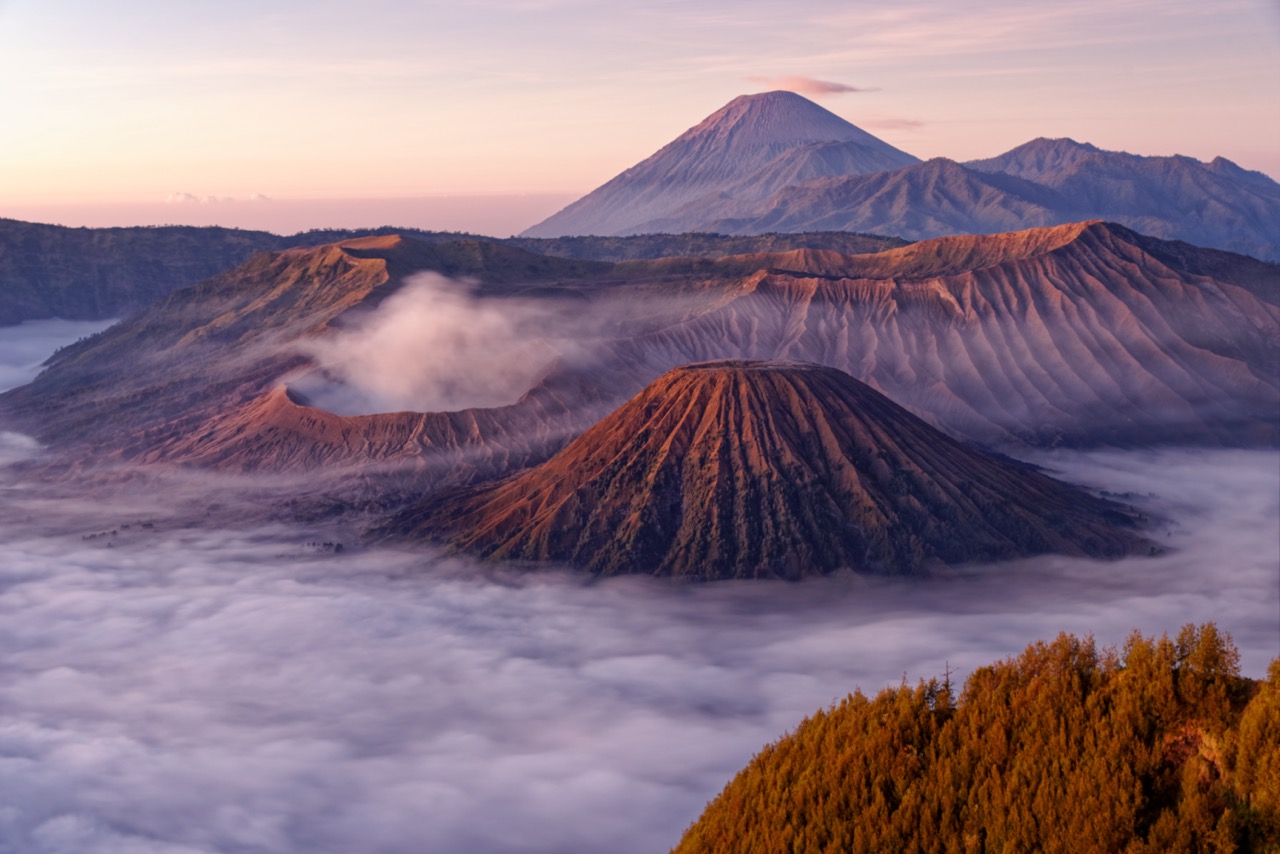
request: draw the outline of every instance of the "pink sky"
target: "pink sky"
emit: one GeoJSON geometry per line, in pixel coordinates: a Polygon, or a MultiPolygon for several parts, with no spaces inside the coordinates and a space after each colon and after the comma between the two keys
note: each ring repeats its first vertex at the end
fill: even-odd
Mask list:
{"type": "Polygon", "coordinates": [[[290,234],[316,228],[374,228],[386,225],[441,231],[457,231],[503,237],[514,235],[562,208],[577,196],[567,194],[492,194],[387,198],[202,200],[76,203],[72,200],[60,203],[13,203],[5,207],[4,217],[76,227],[108,227],[124,225],[218,225],[290,234]]]}
{"type": "Polygon", "coordinates": [[[107,4],[76,0],[0,0],[0,216],[59,219],[70,224],[132,224],[139,217],[286,229],[341,208],[312,200],[340,200],[378,223],[411,214],[419,219],[395,224],[507,233],[522,228],[642,159],[738,94],[781,86],[800,89],[855,124],[920,157],[946,156],[961,160],[995,155],[1037,136],[1064,136],[1131,153],[1230,158],[1245,167],[1280,176],[1280,107],[1273,93],[1280,74],[1280,13],[1270,0],[1070,0],[1045,6],[998,0],[967,4],[914,0],[893,4],[823,0],[712,0],[610,4],[588,0],[489,0],[447,5],[370,0],[354,15],[350,5],[329,0],[191,4],[136,0],[107,4]],[[171,202],[187,196],[237,200],[213,204],[171,202]]]}

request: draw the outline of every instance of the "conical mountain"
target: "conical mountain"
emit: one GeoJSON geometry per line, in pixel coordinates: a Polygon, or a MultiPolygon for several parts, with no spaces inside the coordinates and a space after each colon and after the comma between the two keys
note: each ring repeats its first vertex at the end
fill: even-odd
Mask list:
{"type": "Polygon", "coordinates": [[[803,97],[792,92],[778,91],[740,96],[642,162],[624,172],[568,207],[523,233],[527,238],[585,234],[610,235],[634,233],[638,225],[667,216],[697,198],[726,194],[752,201],[793,181],[845,174],[858,174],[895,169],[918,162],[915,157],[897,149],[803,97]]]}
{"type": "Polygon", "coordinates": [[[915,572],[937,562],[986,561],[1047,552],[1109,556],[1122,555],[1140,544],[1115,507],[1010,461],[989,456],[948,438],[877,392],[837,369],[795,362],[716,361],[691,365],[669,371],[546,463],[496,485],[433,497],[392,517],[373,533],[376,537],[444,539],[461,550],[496,559],[565,562],[598,574],[647,573],[702,579],[815,575],[845,567],[872,572],[915,572]]]}
{"type": "Polygon", "coordinates": [[[741,235],[822,230],[865,232],[916,240],[967,233],[989,233],[1099,219],[1116,222],[1148,235],[1241,253],[1272,261],[1280,259],[1280,184],[1261,172],[1247,170],[1221,157],[1206,163],[1186,156],[1145,156],[1107,150],[1069,139],[1035,139],[994,158],[958,163],[941,158],[924,164],[792,92],[771,92],[737,98],[658,152],[524,233],[528,237],[706,232],[741,235]]]}

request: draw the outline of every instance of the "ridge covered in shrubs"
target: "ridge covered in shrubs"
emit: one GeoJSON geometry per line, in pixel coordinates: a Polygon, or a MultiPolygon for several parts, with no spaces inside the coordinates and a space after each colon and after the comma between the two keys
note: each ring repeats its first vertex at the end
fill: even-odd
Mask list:
{"type": "Polygon", "coordinates": [[[975,670],[957,698],[945,679],[887,689],[871,699],[858,692],[805,720],[797,730],[761,751],[707,808],[674,850],[691,852],[1028,851],[1280,851],[1280,658],[1271,663],[1266,681],[1242,679],[1232,639],[1211,624],[1184,627],[1175,639],[1131,635],[1121,650],[1097,648],[1093,640],[1063,634],[1051,643],[1036,642],[1018,657],[975,670]]]}

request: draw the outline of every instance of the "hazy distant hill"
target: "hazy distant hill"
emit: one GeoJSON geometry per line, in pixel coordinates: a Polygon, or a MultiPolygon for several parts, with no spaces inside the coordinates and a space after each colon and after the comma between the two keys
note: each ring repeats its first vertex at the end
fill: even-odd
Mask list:
{"type": "MultiPolygon", "coordinates": [[[[75,228],[0,219],[0,326],[51,317],[97,320],[124,316],[172,292],[242,264],[257,252],[328,244],[365,236],[403,235],[424,242],[490,238],[452,232],[434,232],[385,226],[361,230],[317,229],[284,237],[266,232],[213,227],[145,226],[122,228],[75,228]]],[[[710,234],[657,234],[626,237],[591,237],[558,239],[510,238],[500,241],[540,254],[585,260],[616,261],[676,256],[713,257],[804,248],[825,248],[848,254],[879,251],[906,243],[891,237],[834,232],[814,235],[795,234],[736,237],[710,234]]]]}
{"type": "Polygon", "coordinates": [[[410,233],[422,240],[456,239],[462,235],[401,229],[339,230],[314,231],[285,236],[259,231],[211,227],[177,226],[145,226],[114,228],[78,228],[0,219],[0,326],[53,317],[90,320],[120,317],[150,304],[178,288],[188,286],[242,264],[258,252],[274,251],[301,245],[320,245],[365,234],[410,233]]]}
{"type": "Polygon", "coordinates": [[[1073,220],[1056,211],[1057,197],[1051,190],[1015,177],[978,173],[950,160],[939,158],[898,170],[815,181],[791,186],[754,205],[745,206],[726,199],[678,211],[668,220],[646,223],[645,227],[672,227],[700,215],[712,230],[746,234],[762,231],[844,230],[857,231],[882,227],[909,240],[919,240],[943,235],[991,233],[1054,225],[1073,220]]]}
{"type": "Polygon", "coordinates": [[[727,235],[704,232],[682,233],[658,233],[618,236],[576,236],[552,238],[507,237],[502,242],[541,254],[559,257],[603,261],[652,260],[663,258],[718,258],[726,256],[783,252],[799,249],[824,249],[847,255],[873,253],[906,245],[908,241],[895,237],[839,231],[800,233],[768,233],[752,235],[727,235]]]}
{"type": "Polygon", "coordinates": [[[1240,252],[1271,260],[1280,260],[1280,184],[1262,173],[1246,170],[1220,156],[1207,164],[1186,156],[1152,157],[1103,150],[1068,139],[1041,139],[1025,144],[993,159],[968,162],[967,167],[981,172],[1004,174],[1035,182],[1057,193],[1057,209],[1072,219],[1096,216],[1124,224],[1147,235],[1240,252]]]}
{"type": "Polygon", "coordinates": [[[708,806],[673,851],[677,854],[738,854],[745,851],[884,852],[894,851],[1192,852],[1201,851],[1274,852],[1280,842],[1280,658],[1272,662],[1265,682],[1240,678],[1238,650],[1213,624],[1184,627],[1174,639],[1131,635],[1121,651],[1099,649],[1092,639],[1061,635],[1051,643],[1034,643],[1021,656],[974,670],[961,691],[944,679],[885,689],[872,698],[858,692],[800,722],[794,732],[763,748],[708,806]]]}
{"type": "Polygon", "coordinates": [[[1280,183],[1219,157],[1207,164],[1187,157],[1146,157],[1102,150],[1070,140],[1037,139],[997,157],[963,164],[940,158],[922,163],[827,113],[790,92],[740,97],[641,163],[524,233],[529,236],[610,235],[668,232],[712,231],[733,234],[845,230],[891,235],[911,240],[966,233],[990,233],[1093,219],[1114,221],[1153,235],[1280,261],[1280,183]],[[813,143],[815,137],[842,131],[850,136],[843,142],[813,143]],[[876,156],[844,156],[850,149],[876,156]]]}
{"type": "Polygon", "coordinates": [[[704,229],[732,234],[842,230],[893,234],[909,240],[964,233],[992,233],[1030,226],[1048,226],[1095,218],[1117,222],[1150,235],[1239,252],[1268,260],[1280,259],[1280,185],[1260,173],[1246,171],[1220,158],[1208,164],[1184,157],[1146,157],[1102,151],[1065,140],[1038,140],[995,159],[964,164],[940,158],[897,170],[866,175],[828,177],[794,184],[754,203],[726,195],[703,198],[636,226],[641,231],[704,229]]]}
{"type": "Polygon", "coordinates": [[[848,568],[861,572],[915,573],[939,562],[990,561],[1050,552],[1115,557],[1146,547],[1118,508],[1011,461],[982,453],[939,432],[871,388],[836,369],[796,362],[718,361],[685,366],[666,373],[547,462],[510,480],[461,492],[442,494],[400,512],[377,528],[378,537],[445,540],[459,549],[493,559],[564,562],[596,574],[643,573],[701,580],[768,577],[797,578],[848,568]]]}
{"type": "Polygon", "coordinates": [[[192,284],[241,263],[257,252],[279,248],[281,238],[262,232],[178,226],[99,229],[70,228],[0,219],[0,326],[41,318],[102,319],[121,316],[148,304],[180,286],[192,284]]]}

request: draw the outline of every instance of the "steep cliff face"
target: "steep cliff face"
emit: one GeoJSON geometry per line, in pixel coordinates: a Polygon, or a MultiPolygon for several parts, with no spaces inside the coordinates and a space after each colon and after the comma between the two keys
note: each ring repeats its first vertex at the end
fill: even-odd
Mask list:
{"type": "Polygon", "coordinates": [[[180,287],[188,286],[247,261],[254,253],[280,248],[282,238],[264,232],[176,226],[98,229],[72,228],[0,219],[0,326],[42,318],[103,319],[118,317],[141,308],[180,287]]]}
{"type": "Polygon", "coordinates": [[[84,440],[147,447],[156,440],[155,432],[134,435],[139,428],[186,430],[213,414],[256,396],[304,360],[286,346],[292,339],[321,330],[335,317],[360,303],[389,281],[386,258],[358,255],[374,248],[394,249],[389,238],[260,255],[241,267],[170,295],[148,310],[58,354],[51,366],[30,385],[10,393],[5,408],[23,429],[33,431],[44,440],[67,443],[84,440]]]}
{"type": "Polygon", "coordinates": [[[860,571],[913,572],[933,562],[981,561],[1045,552],[1115,556],[1131,551],[1139,542],[1111,506],[1018,465],[983,454],[944,436],[867,386],[832,368],[800,363],[724,361],[692,365],[669,372],[542,465],[505,482],[462,493],[445,493],[400,513],[376,530],[381,536],[443,538],[460,549],[491,558],[566,562],[598,574],[647,573],[702,579],[781,576],[791,579],[847,567],[860,571]]]}

